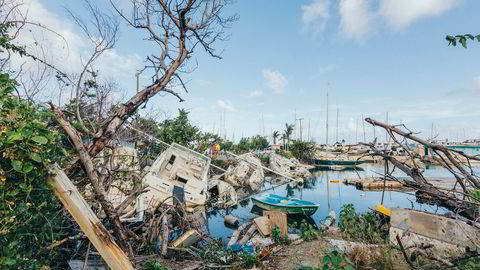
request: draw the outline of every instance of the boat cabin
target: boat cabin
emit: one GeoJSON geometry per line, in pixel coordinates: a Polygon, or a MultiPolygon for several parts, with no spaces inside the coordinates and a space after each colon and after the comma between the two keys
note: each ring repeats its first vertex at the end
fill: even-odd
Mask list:
{"type": "Polygon", "coordinates": [[[148,191],[142,194],[145,208],[151,209],[162,203],[166,203],[170,205],[177,203],[184,203],[188,206],[205,205],[207,198],[207,177],[211,159],[194,151],[174,143],[163,153],[154,162],[142,181],[144,185],[148,186],[148,191]]]}

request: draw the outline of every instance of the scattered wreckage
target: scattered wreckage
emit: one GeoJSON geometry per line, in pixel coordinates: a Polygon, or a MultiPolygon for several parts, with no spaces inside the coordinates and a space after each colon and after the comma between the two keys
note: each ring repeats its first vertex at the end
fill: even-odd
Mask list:
{"type": "Polygon", "coordinates": [[[300,185],[303,185],[304,178],[307,178],[312,176],[311,172],[308,170],[314,168],[314,166],[304,165],[300,163],[297,159],[293,158],[289,159],[282,156],[272,151],[269,156],[269,165],[272,170],[282,175],[285,175],[292,178],[296,180],[295,182],[300,185]]]}

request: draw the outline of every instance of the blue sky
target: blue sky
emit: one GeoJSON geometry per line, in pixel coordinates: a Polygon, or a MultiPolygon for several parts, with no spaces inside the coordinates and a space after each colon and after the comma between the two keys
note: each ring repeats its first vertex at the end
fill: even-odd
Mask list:
{"type": "MultiPolygon", "coordinates": [[[[402,123],[426,137],[430,136],[432,123],[440,138],[460,139],[480,137],[480,128],[478,103],[480,99],[480,43],[470,43],[468,49],[448,47],[445,34],[479,33],[480,18],[477,14],[480,2],[471,0],[353,0],[264,1],[240,0],[226,10],[228,15],[237,12],[240,18],[229,31],[230,40],[216,44],[219,50],[225,49],[222,60],[211,58],[198,48],[195,56],[199,66],[194,73],[187,75],[189,93],[182,96],[188,101],[179,104],[174,97],[156,96],[148,105],[146,110],[162,111],[173,117],[179,107],[191,110],[191,119],[204,130],[218,132],[223,111],[226,116],[225,127],[228,138],[254,135],[264,131],[269,136],[273,130],[283,130],[286,122],[293,123],[295,109],[298,118],[303,118],[303,137],[307,138],[309,121],[311,137],[320,142],[325,142],[326,92],[329,91],[330,143],[335,140],[337,107],[339,111],[339,138],[354,142],[356,131],[359,140],[363,139],[361,114],[384,121],[388,112],[390,123],[402,123]]],[[[117,81],[123,90],[122,96],[129,97],[135,90],[134,72],[141,67],[146,56],[159,49],[142,40],[143,34],[129,29],[122,21],[122,35],[116,49],[97,64],[108,78],[117,81]]],[[[81,32],[69,21],[64,8],[70,8],[83,15],[82,6],[76,1],[32,0],[27,2],[31,15],[59,28],[69,41],[69,52],[59,61],[71,68],[89,48],[81,42],[81,32]]],[[[373,140],[373,127],[365,126],[367,140],[373,140]]],[[[129,9],[128,1],[117,0],[119,8],[129,9]]],[[[377,137],[383,140],[386,136],[377,129],[377,137]]],[[[142,86],[149,83],[148,78],[142,77],[142,86]]],[[[107,2],[97,1],[100,6],[108,7],[107,2]]],[[[297,137],[300,132],[297,125],[297,137]]]]}

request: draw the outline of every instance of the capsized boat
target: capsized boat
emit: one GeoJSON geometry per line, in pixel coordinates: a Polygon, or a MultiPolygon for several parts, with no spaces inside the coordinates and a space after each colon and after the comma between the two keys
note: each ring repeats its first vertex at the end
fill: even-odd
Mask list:
{"type": "Polygon", "coordinates": [[[207,177],[211,159],[192,150],[174,143],[158,157],[142,180],[142,183],[148,187],[148,191],[142,194],[145,209],[154,209],[158,204],[163,203],[170,205],[174,204],[174,197],[179,203],[184,203],[189,207],[201,205],[205,205],[207,200],[207,190],[208,184],[207,177]]]}
{"type": "Polygon", "coordinates": [[[302,214],[309,216],[313,215],[318,209],[319,205],[311,202],[297,199],[280,196],[273,194],[264,194],[252,198],[252,202],[257,206],[263,209],[268,210],[272,210],[285,212],[289,214],[297,215],[302,214]]]}

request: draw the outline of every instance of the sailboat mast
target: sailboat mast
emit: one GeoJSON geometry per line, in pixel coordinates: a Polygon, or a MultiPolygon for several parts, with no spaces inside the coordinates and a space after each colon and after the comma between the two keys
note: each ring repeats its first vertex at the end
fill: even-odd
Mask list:
{"type": "Polygon", "coordinates": [[[362,113],[362,117],[361,121],[362,119],[363,131],[363,142],[366,143],[366,139],[365,128],[365,123],[363,114],[362,113]]]}
{"type": "Polygon", "coordinates": [[[327,100],[326,111],[326,144],[328,147],[328,135],[329,137],[328,126],[329,118],[328,116],[329,108],[328,104],[329,106],[328,93],[328,89],[327,92],[327,98],[326,102],[327,100]]]}
{"type": "Polygon", "coordinates": [[[338,134],[339,118],[339,109],[337,106],[337,113],[336,117],[337,115],[336,122],[336,143],[340,142],[339,141],[338,138],[338,134]]]}

